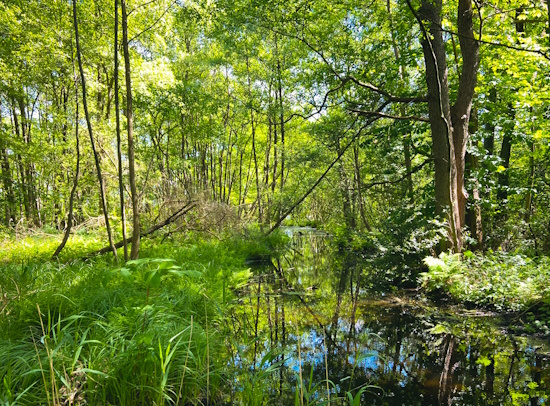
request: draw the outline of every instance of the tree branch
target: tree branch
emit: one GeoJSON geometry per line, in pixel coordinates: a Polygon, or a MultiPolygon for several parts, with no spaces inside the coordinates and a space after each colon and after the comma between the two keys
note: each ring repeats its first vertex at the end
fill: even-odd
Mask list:
{"type": "Polygon", "coordinates": [[[174,0],[165,10],[161,15],[160,17],[155,20],[152,24],[131,38],[128,42],[129,45],[132,42],[140,36],[154,27],[167,13],[178,0],[174,0]]]}
{"type": "MultiPolygon", "coordinates": [[[[304,195],[299,199],[288,209],[281,215],[275,223],[265,235],[269,235],[279,227],[286,217],[310,195],[323,180],[335,165],[349,148],[356,140],[361,134],[364,129],[371,124],[382,117],[377,116],[373,116],[362,126],[358,130],[347,144],[342,148],[340,152],[314,184],[308,189],[304,195]]],[[[378,111],[381,111],[388,103],[384,103],[379,107],[378,111]]]]}
{"type": "Polygon", "coordinates": [[[405,116],[398,116],[384,113],[376,111],[367,111],[358,109],[348,108],[349,111],[356,113],[360,115],[369,117],[376,116],[383,118],[387,118],[397,120],[408,120],[425,122],[429,122],[429,118],[418,116],[413,115],[405,116]]]}
{"type": "Polygon", "coordinates": [[[425,166],[429,163],[433,161],[434,160],[430,158],[415,167],[410,171],[406,173],[399,178],[395,180],[383,181],[374,182],[363,185],[363,189],[368,189],[373,187],[375,186],[391,184],[396,184],[401,182],[407,178],[409,176],[419,171],[425,166]]]}
{"type": "Polygon", "coordinates": [[[388,92],[373,85],[371,83],[363,82],[359,80],[352,76],[348,76],[340,80],[347,81],[351,81],[359,86],[370,90],[380,94],[386,97],[389,102],[411,103],[418,102],[427,102],[428,100],[427,95],[419,96],[397,96],[393,95],[388,92]]]}

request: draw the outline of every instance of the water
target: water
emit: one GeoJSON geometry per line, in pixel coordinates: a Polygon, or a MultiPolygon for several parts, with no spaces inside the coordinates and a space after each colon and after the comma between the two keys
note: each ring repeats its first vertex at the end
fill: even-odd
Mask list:
{"type": "Polygon", "coordinates": [[[331,398],[331,404],[349,404],[349,396],[358,398],[361,404],[384,405],[544,405],[550,393],[550,342],[529,337],[519,337],[507,332],[498,316],[487,312],[461,310],[455,307],[439,307],[410,292],[385,292],[373,288],[376,277],[360,259],[332,251],[327,236],[293,229],[293,248],[289,254],[268,264],[253,269],[255,276],[250,284],[240,291],[240,305],[233,316],[233,333],[243,341],[234,357],[234,363],[255,373],[241,375],[233,390],[260,394],[266,404],[294,404],[296,392],[302,394],[305,404],[321,404],[331,398]],[[269,369],[272,364],[282,367],[269,369]]]}

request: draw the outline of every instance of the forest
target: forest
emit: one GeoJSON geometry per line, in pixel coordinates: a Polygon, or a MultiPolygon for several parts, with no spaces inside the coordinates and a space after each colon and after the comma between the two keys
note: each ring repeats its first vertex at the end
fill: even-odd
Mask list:
{"type": "Polygon", "coordinates": [[[0,5],[0,406],[17,405],[544,405],[550,398],[550,0],[1,0],[0,5]]]}

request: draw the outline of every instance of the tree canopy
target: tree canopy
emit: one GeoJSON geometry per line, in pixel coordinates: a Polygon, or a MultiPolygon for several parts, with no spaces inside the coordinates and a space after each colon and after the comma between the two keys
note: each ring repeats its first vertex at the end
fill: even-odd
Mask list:
{"type": "Polygon", "coordinates": [[[1,4],[0,49],[0,151],[1,169],[0,204],[4,228],[47,226],[61,230],[102,216],[102,224],[113,223],[113,241],[122,235],[134,241],[133,259],[138,256],[140,231],[171,215],[186,200],[197,199],[223,206],[241,220],[257,222],[266,232],[284,222],[372,233],[387,247],[407,240],[411,250],[452,250],[523,247],[538,253],[550,250],[548,95],[550,61],[549,8],[544,2],[514,1],[428,0],[355,2],[330,0],[282,2],[243,0],[185,2],[166,0],[144,1],[9,1],[1,4]],[[126,213],[133,231],[126,236],[126,213]]]}

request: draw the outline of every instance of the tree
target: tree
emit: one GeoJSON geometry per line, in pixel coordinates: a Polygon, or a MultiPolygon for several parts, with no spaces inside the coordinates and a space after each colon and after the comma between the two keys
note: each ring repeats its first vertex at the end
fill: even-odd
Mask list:
{"type": "Polygon", "coordinates": [[[458,35],[462,60],[462,66],[456,99],[452,105],[448,76],[447,60],[442,23],[442,0],[423,0],[420,8],[417,12],[408,0],[407,1],[421,28],[423,36],[422,45],[426,70],[426,81],[428,89],[428,103],[433,149],[435,173],[435,189],[436,211],[439,215],[446,215],[449,227],[449,241],[441,247],[444,249],[449,248],[456,252],[460,252],[463,246],[462,233],[465,225],[466,203],[467,198],[464,185],[465,158],[469,135],[468,128],[479,66],[479,43],[474,36],[473,8],[471,0],[459,0],[457,14],[458,35]]]}
{"type": "Polygon", "coordinates": [[[76,71],[73,67],[74,73],[74,82],[75,104],[75,128],[76,150],[76,166],[75,173],[69,199],[69,210],[66,229],[63,238],[61,242],[52,256],[52,258],[58,257],[68,241],[74,221],[74,201],[80,175],[80,156],[81,158],[80,150],[79,127],[79,111],[78,88],[78,84],[76,71]]]}
{"type": "Polygon", "coordinates": [[[117,155],[118,172],[119,192],[121,217],[121,221],[124,255],[125,262],[128,260],[128,247],[126,233],[126,220],[123,178],[122,157],[122,150],[120,128],[120,113],[119,90],[119,76],[118,49],[119,45],[118,36],[118,6],[119,0],[115,0],[114,7],[115,18],[114,23],[114,43],[113,47],[114,51],[114,90],[116,125],[117,155]]]}
{"type": "Polygon", "coordinates": [[[136,184],[135,159],[135,151],[133,129],[133,104],[129,48],[126,0],[121,0],[122,12],[123,45],[124,55],[125,72],[126,88],[126,109],[127,125],[128,147],[129,180],[131,191],[133,214],[133,225],[132,238],[131,259],[136,259],[139,257],[140,237],[140,223],[139,200],[136,184]]]}
{"type": "Polygon", "coordinates": [[[105,220],[105,224],[107,231],[109,243],[114,256],[117,257],[117,251],[114,245],[109,220],[106,195],[104,185],[99,156],[97,152],[93,134],[91,121],[88,109],[87,99],[86,84],[85,76],[83,67],[79,37],[77,13],[76,0],[73,0],[73,18],[76,48],[79,69],[82,89],[82,100],[84,109],[88,132],[92,148],[97,174],[100,192],[100,196],[102,208],[105,220]]]}

